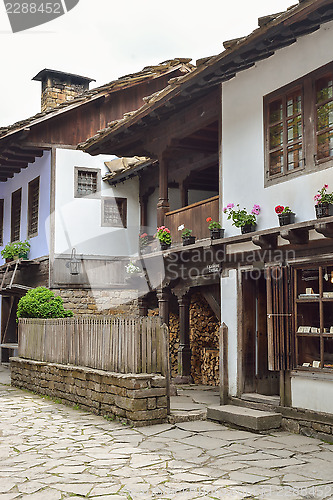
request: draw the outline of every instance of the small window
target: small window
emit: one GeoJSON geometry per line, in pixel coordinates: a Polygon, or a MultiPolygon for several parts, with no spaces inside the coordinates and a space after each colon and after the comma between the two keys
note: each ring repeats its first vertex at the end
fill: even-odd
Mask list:
{"type": "Polygon", "coordinates": [[[4,199],[0,199],[0,245],[3,245],[3,235],[4,217],[4,199]]]}
{"type": "Polygon", "coordinates": [[[303,136],[302,113],[302,100],[301,89],[297,89],[289,93],[280,97],[269,103],[268,110],[268,141],[269,175],[272,176],[286,173],[299,168],[303,166],[303,136]]]}
{"type": "Polygon", "coordinates": [[[100,189],[101,178],[101,174],[99,169],[93,169],[81,167],[75,167],[75,197],[82,197],[95,198],[99,195],[100,189]]]}
{"type": "Polygon", "coordinates": [[[28,186],[28,238],[30,238],[38,235],[38,226],[39,204],[39,190],[40,178],[38,177],[30,182],[28,186]]]}
{"type": "Polygon", "coordinates": [[[21,213],[21,208],[22,190],[20,189],[12,193],[11,216],[11,242],[20,240],[21,213]]]}
{"type": "Polygon", "coordinates": [[[102,200],[102,226],[115,227],[127,227],[127,198],[107,198],[103,197],[102,200]]]}
{"type": "Polygon", "coordinates": [[[316,131],[317,161],[321,160],[328,159],[333,157],[333,75],[329,74],[317,80],[315,85],[316,89],[316,120],[317,124],[316,131]]]}

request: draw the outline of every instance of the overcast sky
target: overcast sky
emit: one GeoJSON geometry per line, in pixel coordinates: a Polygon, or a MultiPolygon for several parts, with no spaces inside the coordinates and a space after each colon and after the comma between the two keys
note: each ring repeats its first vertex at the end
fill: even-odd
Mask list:
{"type": "Polygon", "coordinates": [[[128,73],[141,70],[144,66],[154,64],[176,57],[188,57],[194,60],[219,53],[223,50],[222,41],[249,34],[257,25],[257,18],[269,14],[282,11],[297,1],[289,0],[207,0],[203,2],[196,0],[169,0],[164,2],[157,0],[80,0],[78,5],[65,15],[39,27],[15,34],[12,33],[3,2],[0,0],[0,37],[1,57],[0,126],[5,126],[34,114],[40,111],[40,83],[30,80],[42,69],[49,68],[78,74],[96,79],[94,86],[103,84],[128,73]]]}

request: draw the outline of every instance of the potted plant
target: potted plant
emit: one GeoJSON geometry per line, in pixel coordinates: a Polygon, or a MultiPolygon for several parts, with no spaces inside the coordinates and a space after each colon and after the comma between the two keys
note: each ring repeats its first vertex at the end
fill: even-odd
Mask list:
{"type": "Polygon", "coordinates": [[[257,218],[260,212],[260,205],[255,204],[249,214],[245,208],[240,209],[238,203],[236,206],[232,203],[229,203],[223,210],[224,213],[228,214],[227,219],[232,221],[233,226],[241,228],[241,233],[243,234],[255,231],[256,228],[257,218]]]}
{"type": "Polygon", "coordinates": [[[179,232],[180,231],[182,231],[182,234],[183,246],[187,246],[195,243],[195,241],[196,237],[192,235],[192,230],[185,228],[183,224],[178,227],[179,232]]]}
{"type": "Polygon", "coordinates": [[[158,238],[160,242],[161,250],[167,250],[171,245],[171,234],[170,230],[166,227],[165,226],[161,226],[157,228],[156,238],[157,237],[158,238]]]}
{"type": "Polygon", "coordinates": [[[318,190],[318,194],[314,196],[315,205],[316,217],[319,218],[325,217],[333,215],[333,194],[327,192],[328,184],[324,184],[322,189],[318,190]]]}
{"type": "Polygon", "coordinates": [[[275,207],[275,211],[278,216],[279,221],[279,225],[282,226],[294,223],[295,221],[295,215],[288,206],[284,207],[280,205],[279,205],[275,207]]]}
{"type": "Polygon", "coordinates": [[[30,249],[30,244],[27,240],[23,242],[19,241],[17,242],[7,243],[1,252],[1,256],[5,259],[6,262],[11,262],[9,261],[15,260],[19,258],[27,259],[28,254],[30,249]]]}
{"type": "Polygon", "coordinates": [[[208,217],[205,221],[209,223],[208,228],[210,232],[211,238],[212,240],[219,239],[224,237],[224,229],[221,228],[221,226],[220,222],[213,221],[211,217],[208,217]]]}

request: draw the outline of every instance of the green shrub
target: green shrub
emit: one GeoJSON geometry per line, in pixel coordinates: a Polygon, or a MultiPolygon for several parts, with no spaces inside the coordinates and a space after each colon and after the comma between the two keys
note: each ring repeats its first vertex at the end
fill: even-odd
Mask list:
{"type": "Polygon", "coordinates": [[[55,296],[52,291],[45,287],[38,287],[28,291],[26,295],[19,300],[17,311],[17,318],[60,318],[71,317],[73,316],[73,312],[69,310],[65,310],[63,304],[63,300],[60,296],[55,296]]]}

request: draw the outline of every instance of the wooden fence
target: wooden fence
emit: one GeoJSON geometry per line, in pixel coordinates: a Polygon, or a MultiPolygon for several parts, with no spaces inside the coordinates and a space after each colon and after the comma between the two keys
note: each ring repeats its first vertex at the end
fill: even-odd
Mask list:
{"type": "Polygon", "coordinates": [[[102,317],[96,318],[81,317],[79,318],[55,319],[20,319],[18,331],[18,353],[20,357],[34,360],[89,367],[119,373],[160,373],[168,378],[169,370],[169,353],[168,330],[158,317],[123,319],[125,318],[102,317]]]}

